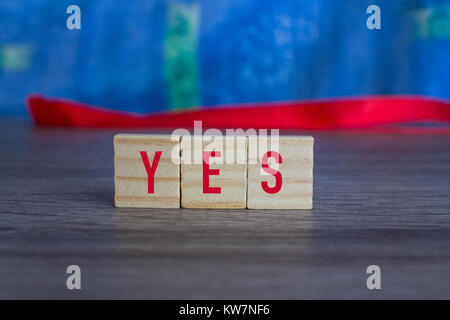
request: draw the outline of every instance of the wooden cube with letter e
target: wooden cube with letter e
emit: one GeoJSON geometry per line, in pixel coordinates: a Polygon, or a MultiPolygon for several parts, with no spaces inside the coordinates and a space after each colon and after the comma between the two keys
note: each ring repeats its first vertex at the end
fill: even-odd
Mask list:
{"type": "Polygon", "coordinates": [[[181,206],[184,208],[216,208],[241,209],[246,208],[247,163],[247,141],[245,136],[234,136],[230,137],[216,136],[190,137],[183,136],[181,144],[182,153],[181,162],[181,206]]]}

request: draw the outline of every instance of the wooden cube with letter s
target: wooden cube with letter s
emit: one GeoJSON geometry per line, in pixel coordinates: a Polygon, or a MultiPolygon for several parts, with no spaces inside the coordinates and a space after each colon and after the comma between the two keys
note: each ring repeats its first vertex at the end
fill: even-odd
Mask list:
{"type": "Polygon", "coordinates": [[[275,138],[271,137],[268,142],[266,147],[262,148],[265,144],[257,143],[258,137],[249,136],[248,139],[249,148],[248,153],[248,198],[247,207],[250,209],[311,209],[313,205],[312,203],[313,189],[313,147],[314,141],[313,137],[307,136],[280,136],[275,138]]]}

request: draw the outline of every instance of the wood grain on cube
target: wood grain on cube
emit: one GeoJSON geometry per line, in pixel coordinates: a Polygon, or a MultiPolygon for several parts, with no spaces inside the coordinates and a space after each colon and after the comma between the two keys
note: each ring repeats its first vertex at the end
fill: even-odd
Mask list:
{"type": "MultiPolygon", "coordinates": [[[[282,183],[279,191],[271,194],[264,191],[261,184],[265,180],[269,187],[273,188],[276,184],[276,180],[274,176],[269,174],[262,174],[261,165],[261,160],[264,153],[271,150],[258,150],[256,153],[249,150],[248,181],[248,198],[247,207],[250,209],[312,209],[313,183],[313,146],[314,140],[312,137],[290,136],[279,136],[279,153],[281,157],[281,162],[278,166],[278,170],[281,174],[282,183]]],[[[275,160],[272,156],[268,163],[269,167],[273,168],[275,160]]],[[[253,139],[249,136],[249,145],[253,139]]]]}
{"type": "Polygon", "coordinates": [[[179,208],[180,204],[180,190],[179,139],[173,142],[170,135],[121,134],[117,134],[114,138],[115,203],[116,207],[168,208],[179,208]],[[161,156],[155,172],[153,193],[148,193],[148,175],[141,155],[141,151],[146,151],[150,166],[152,165],[156,152],[161,151],[161,156]],[[172,162],[172,155],[177,158],[179,164],[172,162]]]}
{"type": "MultiPolygon", "coordinates": [[[[246,147],[247,141],[245,136],[226,138],[219,136],[213,138],[218,139],[222,142],[223,148],[211,147],[211,141],[204,141],[199,144],[191,143],[191,162],[194,158],[196,153],[201,155],[204,151],[220,151],[222,156],[215,158],[210,158],[210,170],[219,169],[219,175],[211,175],[209,178],[209,186],[212,188],[221,188],[220,193],[204,193],[203,184],[204,180],[203,163],[184,163],[189,160],[182,158],[181,167],[181,206],[184,208],[226,208],[231,209],[246,208],[246,203],[247,167],[246,163],[247,159],[246,147]],[[230,152],[234,154],[234,163],[225,163],[230,152]],[[215,162],[222,160],[221,165],[215,162]],[[236,161],[239,155],[241,161],[236,161]],[[229,143],[233,141],[232,145],[229,143]]],[[[185,149],[188,145],[182,140],[182,156],[186,154],[185,149]]]]}

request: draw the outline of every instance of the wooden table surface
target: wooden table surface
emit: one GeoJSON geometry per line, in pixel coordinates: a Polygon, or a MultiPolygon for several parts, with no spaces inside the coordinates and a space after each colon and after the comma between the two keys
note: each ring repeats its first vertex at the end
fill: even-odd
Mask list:
{"type": "Polygon", "coordinates": [[[207,299],[390,298],[450,298],[450,137],[435,135],[408,135],[329,133],[315,133],[314,209],[310,211],[248,210],[118,209],[113,206],[113,136],[118,130],[36,129],[25,121],[1,120],[0,129],[0,298],[94,298],[207,299]],[[72,264],[80,265],[82,289],[69,291],[66,287],[66,267],[72,264]],[[373,264],[381,266],[381,290],[368,290],[366,286],[366,267],[373,264]]]}

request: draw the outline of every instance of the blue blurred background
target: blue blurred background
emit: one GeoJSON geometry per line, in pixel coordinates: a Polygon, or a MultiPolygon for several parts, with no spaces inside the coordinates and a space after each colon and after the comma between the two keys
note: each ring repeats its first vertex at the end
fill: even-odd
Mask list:
{"type": "Polygon", "coordinates": [[[25,116],[24,97],[31,93],[67,98],[104,107],[137,112],[147,112],[234,103],[291,100],[376,94],[418,94],[450,99],[450,0],[298,0],[294,1],[250,0],[191,1],[175,0],[124,1],[112,0],[0,0],[0,116],[14,115],[25,116]],[[81,30],[68,30],[66,26],[66,7],[76,3],[81,9],[81,30]],[[381,9],[381,30],[368,30],[366,7],[376,3],[381,9]]]}

